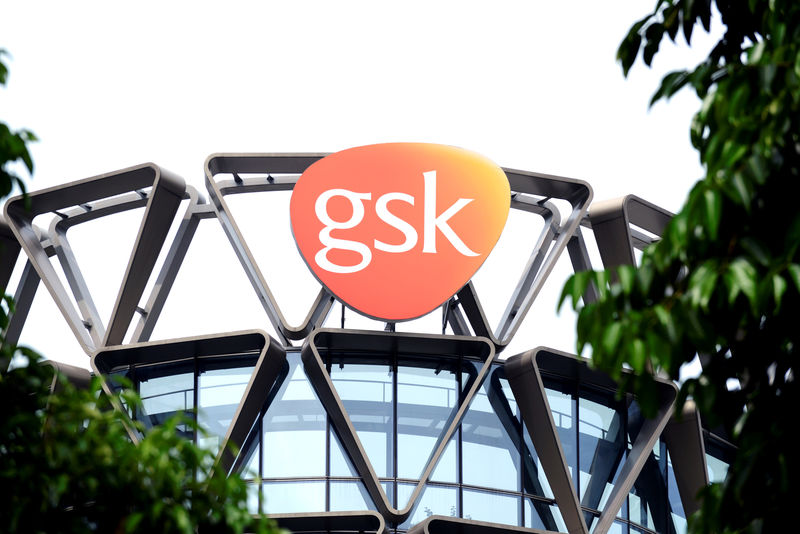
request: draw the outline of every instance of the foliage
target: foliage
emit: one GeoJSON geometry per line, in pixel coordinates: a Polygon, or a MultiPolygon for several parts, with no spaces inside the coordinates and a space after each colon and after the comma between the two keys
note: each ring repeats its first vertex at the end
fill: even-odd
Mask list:
{"type": "MultiPolygon", "coordinates": [[[[620,379],[624,364],[637,371],[630,384],[645,399],[653,397],[652,375],[660,371],[677,380],[681,366],[700,354],[703,365],[702,375],[681,385],[681,398],[693,397],[705,422],[712,427],[722,425],[739,449],[725,482],[705,489],[702,510],[689,524],[694,532],[774,531],[797,522],[793,509],[799,488],[798,455],[793,431],[797,421],[798,396],[795,367],[800,311],[800,212],[793,192],[800,172],[800,4],[796,0],[740,1],[659,0],[653,12],[634,24],[617,51],[625,75],[639,56],[649,66],[665,36],[674,41],[681,32],[688,43],[696,26],[709,30],[713,4],[719,12],[726,32],[703,62],[692,69],[666,74],[652,100],[667,99],[683,87],[692,87],[703,102],[689,130],[705,172],[659,242],[646,251],[637,270],[624,266],[616,273],[581,273],[568,280],[561,297],[576,303],[590,282],[601,288],[601,299],[582,308],[578,320],[578,350],[591,345],[593,364],[620,379]],[[617,281],[609,287],[606,283],[613,275],[617,281]]],[[[652,401],[644,407],[655,410],[652,401]]]]}
{"type": "MultiPolygon", "coordinates": [[[[39,364],[36,354],[25,351],[32,363],[1,374],[0,379],[0,403],[8,408],[0,421],[0,485],[10,489],[0,501],[0,532],[142,532],[189,533],[209,531],[220,532],[275,532],[274,524],[266,518],[252,518],[248,512],[246,485],[239,477],[227,477],[223,471],[211,471],[214,455],[178,435],[175,426],[195,423],[177,417],[149,431],[138,445],[131,442],[125,426],[133,423],[120,411],[112,408],[110,399],[100,394],[99,381],[95,378],[90,389],[76,389],[60,375],[58,392],[50,396],[49,387],[53,378],[52,367],[39,364]]],[[[138,402],[135,392],[125,391],[118,398],[130,407],[138,402]]]]}
{"type": "MultiPolygon", "coordinates": [[[[145,433],[138,446],[130,440],[126,427],[142,428],[114,405],[136,406],[140,401],[133,391],[124,391],[111,399],[101,394],[97,378],[89,389],[76,389],[61,375],[55,376],[58,392],[51,394],[50,387],[54,380],[53,367],[40,364],[41,357],[29,349],[5,345],[0,334],[0,486],[4,489],[0,503],[0,532],[7,533],[103,533],[148,532],[157,533],[240,532],[279,533],[272,521],[264,517],[252,517],[247,510],[247,494],[245,482],[237,476],[228,477],[223,471],[213,470],[214,454],[179,436],[178,426],[198,430],[194,420],[175,418],[145,433]],[[26,360],[27,364],[7,370],[12,359],[26,360]]],[[[14,132],[0,122],[0,198],[6,196],[16,184],[24,192],[23,180],[10,168],[15,161],[22,161],[31,173],[33,165],[26,143],[36,139],[27,129],[14,132]]],[[[3,295],[0,304],[0,333],[6,328],[14,303],[11,297],[3,295]]],[[[0,84],[5,84],[8,71],[2,60],[4,51],[0,49],[0,84]]]]}
{"type": "MultiPolygon", "coordinates": [[[[23,179],[13,170],[13,163],[22,162],[31,175],[33,171],[33,162],[26,143],[38,140],[31,131],[25,129],[13,131],[4,123],[0,121],[0,198],[3,198],[9,194],[15,185],[22,191],[26,191],[23,179]]],[[[0,86],[6,85],[8,76],[8,69],[3,62],[3,56],[7,54],[6,50],[0,48],[0,86]]]]}

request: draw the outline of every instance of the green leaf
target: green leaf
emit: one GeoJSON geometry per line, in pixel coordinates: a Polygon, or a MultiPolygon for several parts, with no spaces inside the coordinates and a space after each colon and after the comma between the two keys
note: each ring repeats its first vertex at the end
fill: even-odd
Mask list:
{"type": "Polygon", "coordinates": [[[622,325],[618,322],[613,322],[606,327],[603,333],[602,344],[603,351],[607,354],[612,354],[616,352],[622,335],[622,325]]]}
{"type": "Polygon", "coordinates": [[[668,74],[662,79],[660,87],[652,97],[648,105],[652,107],[658,100],[663,98],[668,99],[684,86],[690,81],[690,73],[684,69],[680,71],[675,71],[668,74]]]}
{"type": "Polygon", "coordinates": [[[689,294],[693,305],[707,311],[709,303],[717,284],[718,276],[715,262],[709,262],[702,265],[692,274],[689,284],[689,294]]]}
{"type": "Polygon", "coordinates": [[[796,290],[800,293],[800,265],[796,264],[791,264],[787,267],[787,271],[790,276],[791,280],[794,282],[796,290]]]}
{"type": "Polygon", "coordinates": [[[640,372],[646,369],[646,349],[645,344],[642,340],[637,338],[631,343],[630,354],[630,364],[634,371],[640,372]]]}
{"type": "Polygon", "coordinates": [[[780,310],[783,296],[787,288],[787,282],[783,277],[776,273],[772,276],[773,295],[775,303],[775,313],[778,313],[780,310]]]}
{"type": "Polygon", "coordinates": [[[754,311],[756,307],[757,293],[757,272],[755,268],[747,259],[740,258],[733,261],[729,266],[725,277],[729,290],[729,303],[733,303],[738,295],[742,293],[748,298],[754,311]]]}
{"type": "Polygon", "coordinates": [[[652,60],[655,55],[658,51],[665,29],[662,23],[656,22],[650,24],[645,31],[645,36],[646,42],[643,53],[643,60],[647,66],[651,66],[652,60]]]}
{"type": "Polygon", "coordinates": [[[617,53],[617,58],[620,62],[622,67],[624,76],[627,76],[638,54],[641,45],[642,37],[640,32],[644,24],[649,20],[650,16],[648,15],[633,25],[619,47],[617,53]]]}
{"type": "Polygon", "coordinates": [[[712,240],[717,238],[718,234],[718,230],[721,218],[722,204],[721,196],[717,190],[712,188],[709,188],[704,191],[703,196],[706,220],[705,221],[709,236],[712,240]]]}
{"type": "Polygon", "coordinates": [[[771,260],[769,252],[765,245],[753,238],[749,236],[742,239],[741,242],[742,248],[746,251],[760,264],[764,266],[768,266],[771,260]]]}
{"type": "Polygon", "coordinates": [[[635,280],[635,274],[636,270],[633,266],[627,265],[622,265],[617,267],[617,273],[620,285],[624,294],[628,295],[632,292],[635,280]]]}
{"type": "Polygon", "coordinates": [[[6,85],[8,77],[8,69],[2,59],[3,55],[8,56],[7,50],[0,48],[0,85],[6,85]]]}

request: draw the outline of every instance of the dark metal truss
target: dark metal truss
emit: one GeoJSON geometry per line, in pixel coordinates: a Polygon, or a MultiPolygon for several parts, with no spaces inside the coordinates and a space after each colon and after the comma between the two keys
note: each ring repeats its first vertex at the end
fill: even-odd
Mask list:
{"type": "MultiPolygon", "coordinates": [[[[592,268],[581,227],[592,230],[605,267],[635,263],[634,249],[640,249],[658,238],[672,214],[634,196],[591,205],[592,188],[583,181],[504,168],[512,189],[511,208],[536,214],[544,224],[499,324],[491,325],[483,312],[477,292],[470,281],[445,306],[444,319],[456,335],[406,334],[321,328],[336,299],[322,287],[301,324],[289,325],[225,199],[227,195],[291,190],[302,171],[326,154],[214,154],[205,161],[205,178],[211,204],[181,178],[149,163],[12,198],[5,206],[5,220],[0,219],[0,287],[6,290],[20,252],[28,257],[14,296],[16,305],[4,333],[5,343],[16,344],[41,280],[99,375],[124,368],[244,354],[258,355],[255,368],[223,440],[216,467],[227,472],[243,469],[244,457],[257,437],[258,421],[281,374],[292,341],[303,341],[302,358],[306,373],[378,511],[362,511],[274,515],[280,525],[298,532],[385,531],[387,520],[398,523],[409,517],[447,444],[481,386],[496,354],[508,345],[563,251],[567,250],[575,271],[592,268]],[[385,494],[325,366],[325,355],[334,353],[343,359],[357,353],[359,360],[411,354],[439,359],[464,358],[481,363],[452,414],[405,508],[395,509],[385,494]],[[219,221],[279,339],[257,330],[151,342],[150,338],[201,219],[219,221]],[[81,223],[143,207],[144,214],[112,312],[106,320],[100,316],[68,240],[68,230],[81,223]],[[156,263],[176,216],[180,222],[158,272],[156,263]],[[46,231],[33,224],[36,216],[53,215],[46,231]],[[565,221],[555,203],[564,200],[571,206],[565,221]],[[144,305],[140,306],[148,280],[157,277],[144,305]],[[68,285],[61,283],[51,257],[59,263],[68,285]]],[[[584,360],[549,349],[540,348],[506,359],[506,375],[569,533],[588,533],[587,524],[570,475],[542,383],[541,371],[608,388],[617,388],[606,376],[589,368],[584,360]]],[[[668,444],[685,513],[697,510],[696,492],[707,483],[702,425],[692,404],[687,404],[682,418],[671,417],[677,388],[662,379],[660,409],[655,419],[643,420],[609,498],[592,532],[605,534],[660,436],[668,444]]],[[[415,533],[508,534],[543,531],[433,515],[410,529],[415,533]]],[[[88,375],[63,364],[54,364],[80,384],[88,375]]],[[[596,294],[591,287],[583,299],[593,300],[596,294]]],[[[104,386],[110,393],[112,385],[106,380],[104,386]]]]}

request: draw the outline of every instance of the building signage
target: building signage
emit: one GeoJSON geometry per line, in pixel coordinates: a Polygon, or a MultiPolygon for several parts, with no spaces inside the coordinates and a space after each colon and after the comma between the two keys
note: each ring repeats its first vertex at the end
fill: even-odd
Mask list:
{"type": "Polygon", "coordinates": [[[328,156],[311,165],[301,176],[292,193],[290,208],[292,230],[300,253],[317,279],[345,304],[365,315],[385,321],[402,321],[422,316],[444,303],[470,280],[494,247],[504,227],[510,207],[510,189],[505,173],[491,161],[475,153],[449,146],[417,143],[389,143],[348,149],[328,156]]]}

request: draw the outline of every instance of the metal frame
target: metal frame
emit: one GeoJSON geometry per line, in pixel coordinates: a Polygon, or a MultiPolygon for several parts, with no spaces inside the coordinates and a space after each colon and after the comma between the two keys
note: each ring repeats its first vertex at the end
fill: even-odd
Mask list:
{"type": "Polygon", "coordinates": [[[356,511],[350,512],[295,513],[291,514],[271,514],[270,518],[276,521],[279,527],[290,531],[296,534],[327,532],[343,532],[356,531],[360,533],[371,532],[378,534],[383,534],[387,531],[385,521],[381,515],[373,511],[356,511]]]}
{"type": "Polygon", "coordinates": [[[313,333],[302,349],[301,358],[310,381],[327,412],[356,470],[361,477],[367,490],[381,513],[399,523],[407,519],[415,507],[423,489],[451,438],[488,373],[495,354],[492,344],[485,338],[387,333],[363,331],[322,329],[313,333]],[[329,352],[346,357],[348,352],[356,352],[360,358],[385,360],[388,356],[395,358],[402,354],[417,356],[424,355],[439,358],[467,358],[482,361],[483,365],[468,391],[463,394],[458,407],[438,441],[417,484],[410,497],[408,505],[399,509],[392,506],[386,495],[328,372],[322,352],[329,352]]]}
{"type": "Polygon", "coordinates": [[[701,489],[709,484],[706,457],[706,453],[701,420],[693,400],[686,400],[682,413],[674,415],[669,422],[662,436],[670,452],[676,480],[685,514],[688,516],[700,509],[698,494],[701,489]]]}
{"type": "Polygon", "coordinates": [[[662,235],[664,229],[674,215],[670,212],[634,195],[628,195],[620,198],[594,203],[589,213],[589,223],[595,235],[605,269],[621,265],[636,265],[634,249],[641,250],[656,240],[634,227],[639,227],[657,236],[662,235]]]}
{"type": "Polygon", "coordinates": [[[148,163],[31,193],[14,197],[5,204],[5,218],[39,276],[44,283],[85,352],[90,355],[97,347],[121,344],[168,232],[170,224],[186,191],[184,179],[148,163]],[[74,309],[65,288],[59,279],[33,226],[35,216],[50,212],[65,218],[59,211],[76,205],[83,205],[86,212],[92,211],[91,202],[153,186],[150,193],[137,193],[142,197],[147,196],[146,210],[106,329],[99,323],[92,305],[77,278],[71,282],[73,290],[78,289],[76,296],[79,310],[74,309]]]}
{"type": "MultiPolygon", "coordinates": [[[[23,327],[28,315],[40,281],[39,277],[30,261],[27,261],[14,295],[14,310],[8,315],[8,323],[2,333],[2,345],[15,346],[19,339],[23,327]]],[[[2,216],[0,216],[0,287],[4,293],[7,288],[18,258],[21,252],[21,247],[10,227],[2,216]]],[[[40,230],[34,229],[37,233],[41,234],[40,230]]]]}
{"type": "Polygon", "coordinates": [[[545,531],[536,529],[479,521],[436,515],[432,515],[409,529],[408,534],[528,534],[548,534],[552,531],[545,531]]]}
{"type": "MultiPolygon", "coordinates": [[[[503,168],[513,193],[511,207],[540,214],[545,218],[545,226],[534,248],[503,315],[497,327],[492,328],[484,312],[473,284],[469,282],[457,294],[456,302],[462,306],[467,320],[475,335],[490,338],[497,352],[502,351],[511,341],[562,252],[570,244],[571,255],[575,254],[582,243],[579,227],[593,197],[593,192],[588,183],[578,180],[550,175],[503,168]],[[572,209],[566,221],[562,224],[556,207],[550,202],[551,198],[569,201],[572,209]]],[[[464,319],[453,309],[448,320],[455,334],[469,334],[464,319]]],[[[589,259],[586,254],[572,258],[574,263],[580,257],[589,259]]]]}
{"type": "MultiPolygon", "coordinates": [[[[5,343],[16,344],[41,278],[85,352],[92,356],[92,365],[98,375],[121,366],[166,363],[182,357],[195,359],[251,352],[258,355],[256,366],[224,438],[216,467],[229,472],[240,469],[258,434],[255,429],[286,362],[285,346],[303,338],[302,363],[345,449],[379,512],[334,512],[314,514],[277,514],[279,523],[297,531],[385,531],[387,519],[399,523],[409,517],[444,450],[490,370],[494,356],[510,342],[565,247],[576,271],[592,268],[580,226],[592,228],[605,267],[635,263],[634,252],[657,240],[672,214],[633,195],[595,204],[586,218],[593,191],[585,182],[541,174],[505,169],[512,192],[511,207],[541,216],[545,223],[498,326],[491,328],[473,284],[468,282],[444,307],[444,323],[450,325],[455,336],[320,329],[335,300],[323,287],[300,325],[288,325],[224,199],[229,194],[291,190],[300,173],[325,154],[214,154],[205,161],[205,178],[212,204],[176,176],[149,163],[54,187],[10,199],[5,208],[6,222],[0,221],[0,285],[7,287],[21,250],[28,258],[15,293],[16,306],[4,333],[5,343]],[[363,361],[367,349],[377,358],[406,353],[426,354],[433,358],[464,357],[483,365],[442,434],[405,509],[392,508],[328,374],[323,355],[332,350],[358,351],[363,361]],[[279,342],[258,330],[148,342],[201,220],[217,217],[279,337],[279,342]],[[141,206],[145,211],[106,330],[94,304],[67,238],[69,227],[141,206]],[[189,200],[145,306],[138,306],[182,201],[189,200]],[[33,225],[34,217],[50,212],[55,216],[46,233],[33,225]],[[564,222],[553,200],[567,200],[573,208],[564,222]],[[61,283],[50,257],[57,256],[70,289],[61,283]],[[130,344],[121,345],[136,313],[139,317],[130,344]],[[226,443],[242,445],[238,454],[231,453],[226,443]],[[219,174],[230,174],[232,179],[217,180],[219,174]]],[[[576,357],[541,347],[511,358],[504,364],[506,374],[560,510],[570,532],[587,532],[584,510],[575,493],[541,380],[552,374],[608,390],[618,386],[576,357]]],[[[600,534],[607,531],[645,464],[659,434],[669,449],[684,511],[689,515],[698,508],[697,493],[707,482],[703,426],[692,404],[670,419],[676,386],[660,380],[662,395],[658,418],[643,421],[609,499],[593,530],[600,534]]],[[[537,533],[532,529],[433,516],[410,530],[435,534],[444,529],[456,529],[467,534],[537,533]]],[[[52,363],[80,384],[86,383],[86,374],[52,363]]],[[[498,415],[507,431],[513,422],[498,415]]],[[[591,287],[584,300],[596,298],[591,287]]],[[[525,443],[521,434],[511,441],[525,443]]],[[[489,399],[497,412],[497,399],[489,399]]]]}
{"type": "Polygon", "coordinates": [[[332,306],[334,299],[325,288],[321,288],[303,322],[296,326],[290,325],[283,314],[240,229],[225,199],[225,195],[249,193],[292,190],[299,176],[309,166],[325,156],[325,154],[212,154],[205,162],[206,185],[220,222],[273,326],[284,343],[290,345],[292,340],[303,340],[316,328],[321,326],[332,306]],[[232,180],[215,181],[216,175],[225,173],[234,175],[232,180]],[[242,178],[240,174],[256,174],[267,175],[257,178],[242,178]]]}
{"type": "MultiPolygon", "coordinates": [[[[99,351],[91,357],[91,364],[96,374],[103,377],[102,387],[110,397],[114,394],[106,376],[115,371],[137,366],[161,364],[188,359],[195,360],[212,357],[218,358],[245,353],[257,353],[258,357],[250,379],[220,447],[215,467],[229,473],[242,449],[248,435],[256,424],[270,391],[286,361],[285,349],[262,330],[248,330],[246,331],[154,342],[141,343],[115,347],[99,351]],[[231,450],[230,445],[236,446],[236,451],[231,450]]],[[[129,428],[130,437],[135,442],[139,441],[138,433],[129,428]]]]}
{"type": "MultiPolygon", "coordinates": [[[[536,450],[540,457],[548,480],[569,532],[588,534],[588,529],[559,438],[542,380],[541,370],[597,387],[616,390],[619,386],[602,373],[589,368],[588,361],[559,351],[541,347],[509,358],[505,364],[507,377],[536,450]]],[[[617,481],[594,529],[594,534],[605,534],[609,529],[673,411],[674,402],[677,396],[677,388],[672,382],[656,379],[660,392],[660,405],[656,418],[644,420],[623,465],[617,481]]]]}

